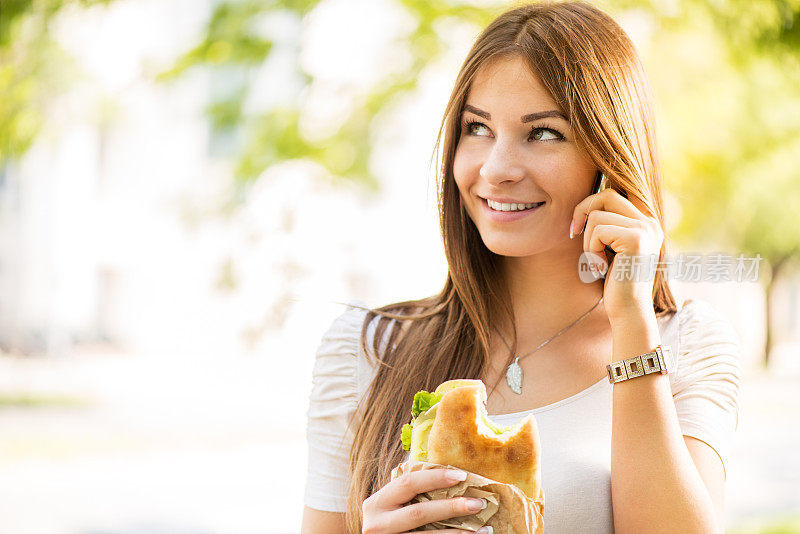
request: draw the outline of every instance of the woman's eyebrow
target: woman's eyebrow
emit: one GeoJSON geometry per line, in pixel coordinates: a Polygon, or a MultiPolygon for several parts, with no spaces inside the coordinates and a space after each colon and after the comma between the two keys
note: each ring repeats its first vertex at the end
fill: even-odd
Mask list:
{"type": "MultiPolygon", "coordinates": [[[[523,115],[520,122],[524,123],[531,122],[542,118],[551,117],[557,117],[569,122],[566,116],[560,110],[549,110],[523,115]]],[[[487,112],[481,110],[473,106],[466,104],[464,110],[469,111],[488,120],[491,120],[491,115],[487,112]]]]}

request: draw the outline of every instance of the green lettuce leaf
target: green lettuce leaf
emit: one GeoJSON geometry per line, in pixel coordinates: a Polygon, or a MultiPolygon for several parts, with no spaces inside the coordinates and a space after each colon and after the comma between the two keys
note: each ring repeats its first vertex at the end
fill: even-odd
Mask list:
{"type": "Polygon", "coordinates": [[[421,413],[426,411],[441,400],[442,394],[431,393],[426,391],[419,391],[414,396],[412,408],[412,417],[416,418],[421,413]]]}
{"type": "Polygon", "coordinates": [[[413,425],[408,423],[402,427],[401,438],[403,450],[407,451],[411,450],[410,449],[411,440],[413,425]]]}
{"type": "Polygon", "coordinates": [[[443,394],[438,394],[422,390],[416,393],[413,400],[412,407],[412,419],[410,423],[403,425],[401,433],[401,439],[403,450],[409,451],[411,447],[412,434],[419,415],[426,412],[441,400],[443,394]]]}

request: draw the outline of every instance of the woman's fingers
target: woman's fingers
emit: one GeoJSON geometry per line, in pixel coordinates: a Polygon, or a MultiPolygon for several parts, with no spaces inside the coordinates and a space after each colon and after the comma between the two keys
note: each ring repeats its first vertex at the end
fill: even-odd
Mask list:
{"type": "Polygon", "coordinates": [[[583,234],[583,250],[590,251],[590,240],[594,227],[601,224],[606,225],[614,225],[626,228],[635,228],[642,224],[638,219],[634,219],[617,213],[605,211],[593,210],[589,214],[584,233],[583,234]]]}
{"type": "Polygon", "coordinates": [[[610,246],[613,250],[623,253],[627,253],[626,244],[634,242],[638,239],[638,235],[635,230],[614,225],[603,225],[601,224],[594,227],[588,242],[588,246],[585,250],[602,256],[606,245],[610,246]]]}
{"type": "MultiPolygon", "coordinates": [[[[461,497],[434,500],[408,504],[417,495],[437,489],[450,487],[466,479],[468,473],[455,469],[436,468],[427,470],[409,472],[389,482],[374,494],[364,501],[362,509],[364,513],[364,531],[372,533],[391,533],[411,531],[427,524],[451,518],[471,515],[485,508],[487,504],[484,499],[461,497]]],[[[461,529],[442,529],[434,532],[450,533],[454,534],[465,532],[461,529]]],[[[477,530],[481,534],[493,534],[490,526],[477,530]]]]}
{"type": "Polygon", "coordinates": [[[432,469],[409,472],[391,481],[365,501],[364,505],[384,510],[394,510],[408,502],[419,494],[433,490],[452,486],[466,479],[467,473],[462,470],[437,468],[432,469]]]}
{"type": "Polygon", "coordinates": [[[486,500],[463,497],[456,498],[431,500],[408,505],[387,514],[387,519],[392,526],[401,530],[412,530],[426,524],[447,519],[475,514],[486,507],[486,500]]]}
{"type": "Polygon", "coordinates": [[[615,212],[621,215],[632,218],[642,220],[652,218],[647,209],[641,202],[635,201],[639,204],[639,208],[630,200],[625,198],[613,189],[607,188],[599,193],[591,195],[582,200],[575,208],[573,212],[573,228],[576,235],[582,230],[589,214],[593,210],[598,210],[615,212]]]}

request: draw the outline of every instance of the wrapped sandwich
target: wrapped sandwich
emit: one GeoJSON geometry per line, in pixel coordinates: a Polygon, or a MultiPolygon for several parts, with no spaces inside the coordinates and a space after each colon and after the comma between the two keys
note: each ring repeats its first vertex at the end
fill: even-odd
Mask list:
{"type": "Polygon", "coordinates": [[[443,383],[433,392],[420,391],[415,395],[412,406],[412,422],[403,426],[401,437],[404,449],[410,451],[410,458],[391,473],[394,478],[405,472],[421,469],[448,467],[461,469],[468,472],[468,479],[452,487],[433,491],[419,496],[413,502],[464,495],[486,498],[489,506],[477,514],[429,524],[426,529],[460,528],[474,531],[484,525],[491,525],[496,533],[543,533],[544,496],[541,486],[539,437],[535,419],[531,413],[516,425],[505,427],[496,425],[489,418],[485,408],[486,388],[481,380],[451,380],[443,383]]]}

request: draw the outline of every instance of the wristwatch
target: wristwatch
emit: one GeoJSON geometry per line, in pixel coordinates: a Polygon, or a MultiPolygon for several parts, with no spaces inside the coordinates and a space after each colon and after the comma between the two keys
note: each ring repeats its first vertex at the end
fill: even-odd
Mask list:
{"type": "Polygon", "coordinates": [[[658,345],[653,351],[641,355],[611,363],[607,367],[609,382],[613,384],[633,378],[649,374],[657,373],[666,374],[670,373],[674,367],[671,347],[667,345],[666,346],[658,345]]]}

